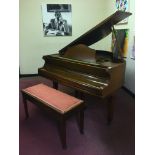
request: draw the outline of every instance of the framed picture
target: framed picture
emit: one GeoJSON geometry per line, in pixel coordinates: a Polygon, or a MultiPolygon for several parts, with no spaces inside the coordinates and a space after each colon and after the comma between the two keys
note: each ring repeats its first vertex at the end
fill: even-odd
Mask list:
{"type": "Polygon", "coordinates": [[[43,30],[44,36],[71,36],[72,34],[72,30],[71,13],[71,4],[43,4],[42,7],[42,12],[43,30]]]}
{"type": "MultiPolygon", "coordinates": [[[[119,10],[127,12],[129,11],[129,5],[128,0],[116,0],[116,10],[119,10]]],[[[127,24],[128,22],[128,18],[127,18],[122,21],[117,24],[127,24]]]]}

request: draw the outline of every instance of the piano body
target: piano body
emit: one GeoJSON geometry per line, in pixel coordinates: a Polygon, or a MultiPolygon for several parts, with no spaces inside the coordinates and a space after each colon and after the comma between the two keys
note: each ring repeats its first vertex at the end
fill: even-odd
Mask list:
{"type": "MultiPolygon", "coordinates": [[[[125,66],[125,62],[121,56],[121,52],[113,53],[117,51],[110,52],[106,51],[95,50],[88,47],[89,46],[110,34],[114,29],[114,25],[132,14],[128,12],[116,11],[115,13],[103,21],[87,32],[81,36],[59,51],[59,53],[50,55],[43,56],[45,63],[43,67],[38,69],[38,74],[53,81],[54,88],[58,89],[58,83],[68,86],[72,88],[81,93],[86,93],[103,98],[111,96],[114,92],[122,86],[124,81],[125,66]]],[[[112,102],[108,102],[108,119],[109,123],[112,120],[113,106],[112,102]]],[[[116,45],[119,49],[118,39],[116,35],[117,43],[116,45]]]]}

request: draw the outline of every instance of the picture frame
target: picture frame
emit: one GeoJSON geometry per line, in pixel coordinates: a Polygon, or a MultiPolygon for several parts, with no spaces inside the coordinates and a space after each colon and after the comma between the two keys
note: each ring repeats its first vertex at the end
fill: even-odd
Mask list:
{"type": "Polygon", "coordinates": [[[71,13],[72,9],[71,8],[71,4],[42,4],[41,9],[42,7],[42,14],[43,30],[44,36],[71,36],[72,34],[72,28],[71,13]]]}

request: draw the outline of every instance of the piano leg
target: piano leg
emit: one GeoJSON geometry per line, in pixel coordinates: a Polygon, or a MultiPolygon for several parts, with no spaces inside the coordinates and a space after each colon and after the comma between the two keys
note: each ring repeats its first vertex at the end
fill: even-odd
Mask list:
{"type": "Polygon", "coordinates": [[[57,81],[53,81],[53,87],[54,89],[58,89],[58,82],[57,81]]]}
{"type": "Polygon", "coordinates": [[[81,92],[77,90],[75,90],[75,97],[80,98],[78,99],[84,100],[84,93],[81,92]]]}
{"type": "Polygon", "coordinates": [[[113,100],[113,98],[111,95],[109,98],[108,96],[108,101],[107,108],[108,112],[107,113],[107,124],[110,125],[112,120],[113,120],[114,104],[112,100],[113,100]]]}
{"type": "Polygon", "coordinates": [[[76,89],[75,92],[75,97],[79,98],[78,97],[79,92],[77,90],[76,89]]]}

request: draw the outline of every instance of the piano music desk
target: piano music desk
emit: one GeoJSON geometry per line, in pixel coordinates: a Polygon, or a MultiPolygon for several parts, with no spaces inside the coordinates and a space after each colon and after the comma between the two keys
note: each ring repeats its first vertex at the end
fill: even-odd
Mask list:
{"type": "Polygon", "coordinates": [[[67,147],[66,142],[66,121],[69,116],[76,113],[79,114],[79,122],[80,133],[83,134],[84,118],[84,104],[83,100],[78,99],[69,95],[52,88],[47,86],[43,84],[37,84],[39,85],[35,85],[22,90],[23,100],[26,117],[27,118],[29,117],[28,110],[27,102],[26,101],[28,100],[33,103],[40,107],[44,110],[49,111],[60,124],[60,136],[62,144],[62,147],[65,149],[67,147]]]}

